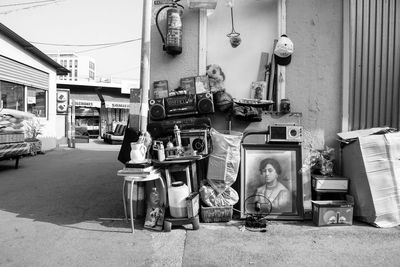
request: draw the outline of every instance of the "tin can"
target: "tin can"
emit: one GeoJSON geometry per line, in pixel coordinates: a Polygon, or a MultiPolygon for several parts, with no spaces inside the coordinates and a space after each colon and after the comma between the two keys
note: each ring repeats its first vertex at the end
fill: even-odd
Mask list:
{"type": "Polygon", "coordinates": [[[280,106],[280,111],[283,113],[289,113],[291,112],[290,101],[289,99],[281,99],[280,106]]]}

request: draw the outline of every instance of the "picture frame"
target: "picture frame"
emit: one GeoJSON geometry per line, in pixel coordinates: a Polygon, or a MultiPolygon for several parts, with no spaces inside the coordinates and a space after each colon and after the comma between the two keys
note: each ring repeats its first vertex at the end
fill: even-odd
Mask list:
{"type": "Polygon", "coordinates": [[[266,81],[255,81],[251,83],[251,87],[250,92],[251,93],[250,98],[253,99],[261,100],[265,100],[267,99],[266,95],[266,91],[267,85],[266,81]]]}
{"type": "Polygon", "coordinates": [[[304,216],[302,181],[302,175],[299,171],[302,163],[301,154],[301,146],[297,143],[277,143],[271,144],[241,144],[241,181],[240,204],[241,218],[245,218],[253,213],[253,210],[245,210],[250,206],[244,206],[249,204],[246,200],[256,197],[262,200],[269,199],[269,211],[265,215],[267,219],[274,220],[302,220],[304,216]],[[272,178],[267,178],[267,172],[278,163],[276,174],[279,176],[274,182],[272,178]]]}
{"type": "Polygon", "coordinates": [[[153,84],[153,99],[157,99],[164,98],[168,97],[169,95],[168,81],[166,80],[162,80],[158,81],[154,81],[153,84]]]}
{"type": "Polygon", "coordinates": [[[196,77],[192,76],[193,77],[189,77],[181,78],[180,81],[180,85],[182,89],[186,91],[186,94],[192,94],[192,95],[196,94],[196,77]]]}

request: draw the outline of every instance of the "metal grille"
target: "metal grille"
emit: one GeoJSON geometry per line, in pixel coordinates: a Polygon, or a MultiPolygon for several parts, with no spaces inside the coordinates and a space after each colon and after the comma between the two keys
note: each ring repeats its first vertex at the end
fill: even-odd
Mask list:
{"type": "Polygon", "coordinates": [[[399,110],[400,96],[399,91],[400,81],[400,1],[396,0],[344,0],[344,9],[348,8],[349,22],[349,73],[348,77],[349,81],[348,100],[348,129],[353,130],[387,126],[399,128],[400,120],[399,110]]]}
{"type": "Polygon", "coordinates": [[[44,89],[49,89],[49,74],[39,70],[2,56],[0,56],[0,79],[3,80],[16,83],[34,87],[44,89]]]}

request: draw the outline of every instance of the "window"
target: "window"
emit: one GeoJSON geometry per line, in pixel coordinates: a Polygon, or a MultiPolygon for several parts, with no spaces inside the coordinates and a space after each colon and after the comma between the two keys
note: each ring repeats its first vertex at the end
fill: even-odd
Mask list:
{"type": "Polygon", "coordinates": [[[0,81],[0,90],[2,106],[4,108],[30,112],[30,113],[34,114],[39,117],[46,118],[47,116],[47,91],[43,89],[40,89],[32,87],[27,87],[23,85],[4,81],[0,81]],[[26,110],[25,107],[25,100],[26,102],[26,110]]]}
{"type": "Polygon", "coordinates": [[[46,117],[46,90],[34,88],[32,87],[28,87],[27,107],[27,111],[39,117],[46,117]]]}
{"type": "Polygon", "coordinates": [[[4,108],[13,109],[17,110],[24,111],[25,107],[24,98],[24,86],[22,85],[17,84],[3,81],[0,81],[0,88],[2,107],[4,108]]]}

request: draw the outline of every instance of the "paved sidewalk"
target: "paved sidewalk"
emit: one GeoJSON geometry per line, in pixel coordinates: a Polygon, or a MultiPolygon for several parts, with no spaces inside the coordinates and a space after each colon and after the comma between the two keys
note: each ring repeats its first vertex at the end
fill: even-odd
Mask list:
{"type": "Polygon", "coordinates": [[[89,144],[77,144],[75,149],[63,147],[34,157],[27,157],[20,160],[20,169],[13,169],[13,161],[0,161],[0,266],[295,266],[369,266],[374,265],[397,266],[400,261],[400,227],[381,229],[357,222],[352,226],[316,227],[309,221],[301,222],[271,222],[264,233],[243,230],[241,221],[217,224],[201,224],[199,230],[195,231],[189,226],[174,228],[169,233],[149,231],[143,228],[143,221],[136,221],[135,235],[130,234],[130,225],[123,220],[124,214],[121,196],[122,178],[115,175],[123,166],[117,159],[120,146],[100,143],[92,139],[89,144]]]}

